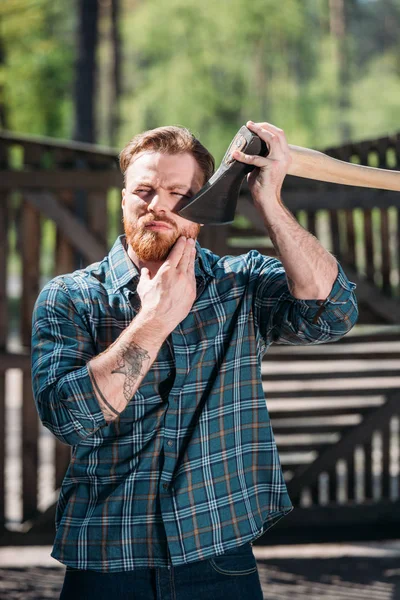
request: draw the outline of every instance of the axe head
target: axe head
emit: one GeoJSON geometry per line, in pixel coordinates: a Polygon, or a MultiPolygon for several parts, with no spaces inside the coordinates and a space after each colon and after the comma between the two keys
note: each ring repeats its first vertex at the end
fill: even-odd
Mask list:
{"type": "Polygon", "coordinates": [[[186,219],[200,224],[217,225],[227,224],[233,222],[241,185],[247,173],[251,172],[255,167],[238,161],[232,158],[232,151],[237,150],[254,155],[267,156],[268,150],[266,142],[243,125],[233,139],[223,158],[220,166],[207,183],[189,200],[188,204],[178,211],[179,215],[186,219]]]}

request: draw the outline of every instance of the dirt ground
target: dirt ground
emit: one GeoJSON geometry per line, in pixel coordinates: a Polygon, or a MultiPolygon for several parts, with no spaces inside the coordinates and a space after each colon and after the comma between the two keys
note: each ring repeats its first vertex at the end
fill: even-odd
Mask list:
{"type": "MultiPolygon", "coordinates": [[[[400,540],[396,541],[349,544],[328,544],[293,546],[259,547],[253,546],[265,600],[400,600],[400,540]]],[[[65,566],[50,557],[51,548],[46,546],[28,548],[6,547],[0,548],[0,600],[33,600],[58,599],[64,578],[65,566]]]]}

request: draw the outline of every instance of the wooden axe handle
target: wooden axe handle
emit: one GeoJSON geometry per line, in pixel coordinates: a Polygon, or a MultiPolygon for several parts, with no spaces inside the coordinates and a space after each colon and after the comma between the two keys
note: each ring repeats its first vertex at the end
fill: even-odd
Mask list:
{"type": "Polygon", "coordinates": [[[289,144],[292,161],[287,174],[304,178],[341,184],[398,191],[400,191],[400,171],[396,171],[379,168],[368,167],[335,159],[321,152],[289,144]]]}

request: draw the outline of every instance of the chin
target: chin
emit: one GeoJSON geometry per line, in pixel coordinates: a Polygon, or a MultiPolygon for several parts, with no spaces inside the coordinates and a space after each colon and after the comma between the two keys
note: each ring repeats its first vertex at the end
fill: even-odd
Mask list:
{"type": "Polygon", "coordinates": [[[125,232],[127,241],[137,256],[140,261],[157,262],[165,261],[180,234],[176,234],[173,230],[166,235],[166,232],[146,231],[141,231],[138,230],[134,231],[125,232]]]}
{"type": "Polygon", "coordinates": [[[201,225],[194,226],[193,231],[186,229],[176,231],[176,229],[166,232],[161,232],[148,230],[144,227],[134,227],[128,220],[124,221],[124,228],[127,242],[136,254],[139,260],[151,262],[161,262],[166,260],[173,246],[179,237],[183,235],[187,237],[192,237],[196,240],[201,228],[201,225]]]}

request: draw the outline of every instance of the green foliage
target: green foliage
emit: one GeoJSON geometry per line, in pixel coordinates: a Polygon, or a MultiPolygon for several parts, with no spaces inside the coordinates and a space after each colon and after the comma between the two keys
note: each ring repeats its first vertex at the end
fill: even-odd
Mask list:
{"type": "MultiPolygon", "coordinates": [[[[330,4],[328,0],[251,0],[221,0],[167,0],[124,0],[121,4],[120,22],[123,54],[123,93],[120,101],[121,123],[117,146],[122,146],[137,132],[164,124],[180,124],[189,127],[213,153],[218,163],[235,132],[248,119],[271,122],[283,128],[290,143],[322,149],[343,142],[343,123],[347,124],[351,140],[394,133],[398,130],[398,101],[400,89],[400,0],[346,0],[347,36],[343,42],[330,33],[330,4]],[[339,53],[345,43],[346,50],[347,88],[341,82],[339,53]]],[[[3,92],[8,112],[8,128],[20,132],[70,138],[73,128],[73,85],[76,56],[77,0],[8,0],[0,4],[0,39],[5,51],[5,63],[0,65],[0,104],[3,92]]],[[[106,2],[102,0],[99,58],[102,86],[110,71],[110,39],[104,32],[108,31],[106,2]]],[[[98,104],[100,143],[108,145],[107,122],[111,108],[100,93],[98,104]]]]}
{"type": "Polygon", "coordinates": [[[4,93],[9,119],[8,128],[19,132],[69,138],[71,128],[71,83],[73,76],[73,40],[74,20],[70,5],[62,0],[8,0],[4,3],[0,3],[0,33],[5,49],[5,65],[0,66],[0,78],[5,88],[4,93]]]}

